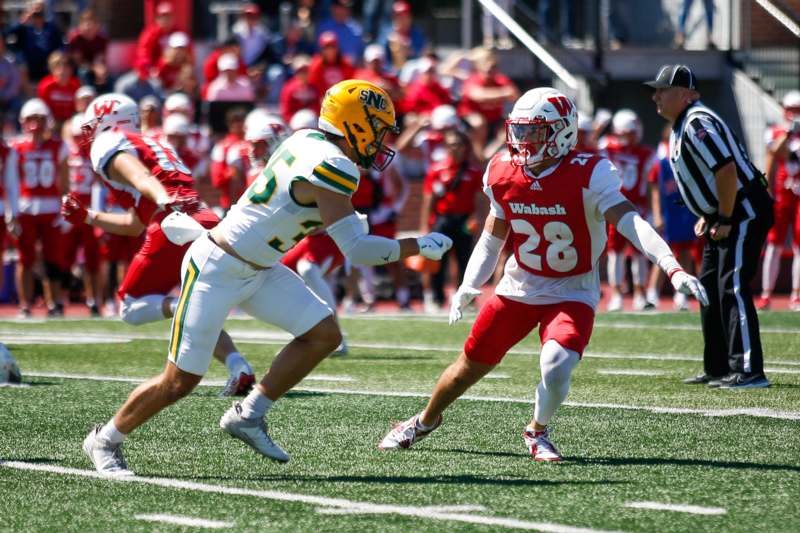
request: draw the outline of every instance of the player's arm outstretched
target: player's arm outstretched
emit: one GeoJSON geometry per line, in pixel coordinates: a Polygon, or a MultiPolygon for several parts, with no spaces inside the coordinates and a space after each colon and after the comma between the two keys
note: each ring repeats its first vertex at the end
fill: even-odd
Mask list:
{"type": "Polygon", "coordinates": [[[404,258],[418,254],[434,260],[439,260],[452,245],[451,239],[439,233],[431,233],[419,238],[391,239],[369,235],[354,210],[349,196],[316,186],[309,185],[312,194],[327,232],[337,245],[344,256],[354,263],[370,265],[379,265],[397,261],[404,258]]]}
{"type": "Polygon", "coordinates": [[[494,273],[509,230],[509,226],[506,220],[497,217],[493,214],[489,214],[486,218],[482,234],[474,247],[466,268],[463,281],[452,299],[449,316],[449,324],[451,325],[461,319],[464,308],[471,303],[474,298],[480,294],[480,288],[487,283],[494,273]]]}
{"type": "Polygon", "coordinates": [[[125,236],[138,236],[146,229],[146,225],[141,221],[132,208],[125,213],[111,213],[99,212],[89,208],[82,203],[76,194],[71,193],[62,197],[61,214],[66,221],[74,225],[85,224],[97,227],[109,233],[125,236]]]}
{"type": "Polygon", "coordinates": [[[686,273],[672,253],[668,244],[662,239],[651,225],[641,217],[633,204],[626,200],[610,207],[604,213],[605,219],[611,224],[634,245],[637,249],[666,273],[676,291],[689,295],[693,295],[703,306],[708,305],[708,299],[705,289],[697,278],[686,273]]]}

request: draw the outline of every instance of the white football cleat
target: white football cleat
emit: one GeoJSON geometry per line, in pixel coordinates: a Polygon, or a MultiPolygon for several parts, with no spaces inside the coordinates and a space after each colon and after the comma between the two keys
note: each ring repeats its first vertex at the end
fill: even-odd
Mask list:
{"type": "Polygon", "coordinates": [[[638,294],[634,296],[632,305],[634,311],[644,311],[647,307],[648,303],[644,296],[638,294]]]}
{"type": "Polygon", "coordinates": [[[545,429],[537,433],[530,425],[524,430],[522,435],[532,457],[538,462],[555,462],[562,461],[562,456],[549,438],[549,429],[545,429]]]}
{"type": "Polygon", "coordinates": [[[224,414],[220,420],[219,425],[221,429],[233,437],[245,442],[259,453],[270,459],[280,462],[288,462],[290,457],[282,448],[273,442],[269,435],[263,418],[253,419],[246,419],[241,416],[242,409],[240,402],[236,402],[224,414]]]}
{"type": "Polygon", "coordinates": [[[99,473],[110,476],[126,476],[133,475],[133,472],[129,470],[122,453],[122,444],[113,444],[105,442],[98,438],[98,434],[103,425],[99,423],[87,436],[83,442],[83,449],[92,462],[95,468],[99,473]]]}
{"type": "Polygon", "coordinates": [[[619,294],[613,294],[610,299],[607,306],[607,311],[612,312],[623,311],[623,297],[619,294]]]}
{"type": "Polygon", "coordinates": [[[255,375],[251,372],[240,372],[230,376],[224,388],[219,394],[220,397],[241,396],[246,396],[250,391],[255,383],[255,375]]]}
{"type": "Polygon", "coordinates": [[[415,443],[423,439],[433,431],[440,426],[443,417],[440,415],[435,425],[429,429],[424,431],[417,427],[418,414],[405,421],[395,424],[393,428],[381,441],[377,447],[381,450],[385,450],[408,449],[415,443]]]}

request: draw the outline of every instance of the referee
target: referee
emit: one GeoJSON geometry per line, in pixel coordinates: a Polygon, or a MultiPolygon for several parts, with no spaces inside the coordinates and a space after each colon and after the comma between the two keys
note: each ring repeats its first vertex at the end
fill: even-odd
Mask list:
{"type": "Polygon", "coordinates": [[[700,279],[709,296],[709,305],[700,309],[704,343],[704,372],[683,382],[689,384],[707,384],[712,387],[729,388],[761,388],[770,386],[763,369],[763,357],[758,320],[750,288],[768,231],[773,223],[773,203],[763,174],[754,167],[741,143],[719,116],[700,102],[695,78],[690,68],[684,65],[668,65],[661,68],[656,79],[645,84],[655,90],[652,99],[656,104],[658,113],[673,124],[669,144],[670,163],[682,197],[686,205],[699,219],[695,226],[695,235],[706,237],[700,279]]]}

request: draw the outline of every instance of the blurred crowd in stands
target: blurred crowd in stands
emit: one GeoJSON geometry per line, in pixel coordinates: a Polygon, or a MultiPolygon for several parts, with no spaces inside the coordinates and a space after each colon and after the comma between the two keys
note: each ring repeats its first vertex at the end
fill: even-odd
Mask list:
{"type": "MultiPolygon", "coordinates": [[[[417,258],[387,272],[388,294],[403,308],[411,307],[410,272],[416,271],[426,311],[446,305],[445,285],[459,281],[487,208],[481,189],[486,161],[505,147],[504,117],[521,90],[498,69],[494,46],[511,47],[508,34],[498,30],[479,47],[440,56],[414,21],[414,14],[408,2],[365,2],[363,20],[355,20],[350,0],[329,0],[328,16],[319,18],[314,0],[297,0],[288,29],[280,36],[269,30],[258,4],[243,4],[228,39],[217,44],[205,57],[198,57],[193,36],[176,29],[172,3],[157,3],[153,20],[139,35],[131,69],[115,79],[108,70],[107,55],[109,40],[91,8],[78,13],[76,28],[60,28],[50,18],[44,2],[33,1],[21,19],[3,27],[0,42],[0,116],[4,141],[0,145],[4,223],[0,225],[0,244],[16,266],[0,270],[0,300],[17,299],[22,316],[29,316],[40,288],[49,316],[62,316],[64,301],[72,295],[86,302],[93,314],[114,313],[113,291],[142,238],[106,235],[87,226],[73,227],[59,217],[59,198],[68,191],[80,193],[96,210],[115,210],[79,141],[82,113],[96,95],[112,91],[126,94],[139,103],[143,133],[169,142],[191,170],[205,201],[222,214],[235,202],[254,175],[247,158],[257,140],[248,138],[248,125],[273,116],[277,134],[315,125],[321,99],[327,88],[345,78],[363,78],[384,87],[395,101],[401,120],[401,133],[389,142],[399,154],[386,172],[365,171],[353,205],[368,216],[373,233],[393,236],[399,230],[439,231],[453,237],[452,264],[435,265],[417,258]]],[[[620,168],[625,193],[663,232],[684,265],[699,264],[699,249],[687,210],[676,203],[679,196],[668,165],[665,141],[655,148],[642,145],[642,124],[631,110],[600,110],[591,116],[581,115],[579,151],[603,151],[620,168]]],[[[609,310],[623,309],[622,293],[630,286],[636,310],[655,307],[663,281],[621,236],[611,234],[608,248],[609,310]]],[[[790,228],[795,227],[800,131],[797,120],[800,115],[799,95],[789,94],[786,124],[776,126],[769,139],[776,190],[793,202],[790,228]]],[[[371,268],[344,268],[346,300],[370,309],[381,294],[371,268]]],[[[773,285],[781,247],[786,243],[786,228],[774,238],[769,273],[773,285]]],[[[795,303],[800,289],[800,253],[795,246],[795,293],[795,303]]],[[[688,304],[677,294],[674,306],[684,310],[688,304]]]]}

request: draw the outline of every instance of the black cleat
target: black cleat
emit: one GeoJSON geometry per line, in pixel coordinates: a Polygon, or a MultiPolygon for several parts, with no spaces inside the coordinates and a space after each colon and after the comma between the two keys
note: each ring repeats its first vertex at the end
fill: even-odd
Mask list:
{"type": "Polygon", "coordinates": [[[768,388],[771,384],[763,374],[732,373],[721,380],[719,387],[721,389],[736,389],[759,388],[768,388]]]}

